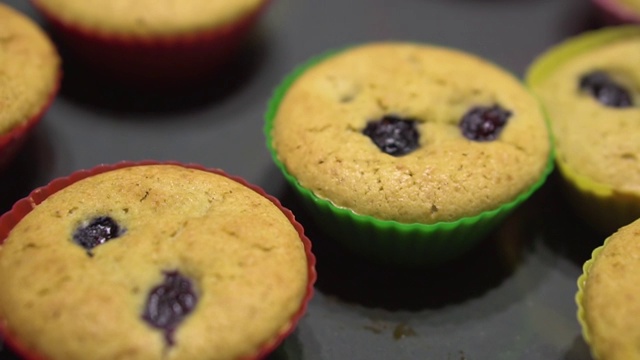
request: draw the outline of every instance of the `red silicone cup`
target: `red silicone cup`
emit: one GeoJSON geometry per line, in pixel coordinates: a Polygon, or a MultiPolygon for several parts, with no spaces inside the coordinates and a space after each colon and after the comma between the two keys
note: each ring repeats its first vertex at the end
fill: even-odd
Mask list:
{"type": "Polygon", "coordinates": [[[8,133],[0,134],[0,171],[4,169],[16,156],[23,147],[26,141],[51,105],[59,90],[61,78],[61,75],[59,75],[47,99],[36,113],[25,122],[10,130],[8,133]]]}
{"type": "MultiPolygon", "coordinates": [[[[249,188],[269,200],[280,209],[296,230],[304,247],[307,261],[308,279],[305,294],[298,309],[290,319],[288,324],[281,329],[280,333],[276,334],[269,340],[263,344],[251,355],[242,358],[237,360],[257,360],[265,357],[272,352],[294,331],[297,324],[306,311],[307,306],[313,295],[315,282],[317,277],[315,267],[316,259],[312,251],[311,243],[304,233],[303,227],[295,218],[294,214],[282,205],[278,199],[268,194],[261,188],[248,182],[240,177],[230,175],[219,169],[208,168],[195,164],[187,164],[176,162],[164,162],[150,160],[138,162],[132,162],[126,161],[110,165],[100,165],[88,170],[79,170],[68,176],[55,179],[45,186],[35,189],[26,197],[17,201],[10,210],[0,217],[0,245],[4,242],[15,225],[32,210],[50,196],[62,189],[85,178],[110,171],[128,167],[144,165],[173,165],[210,172],[221,175],[249,188]]],[[[5,323],[0,318],[0,336],[12,350],[26,360],[48,360],[44,355],[36,353],[23,344],[20,339],[14,336],[8,330],[5,323]]]]}
{"type": "Polygon", "coordinates": [[[77,60],[86,65],[100,77],[128,85],[147,87],[168,87],[203,82],[215,75],[229,62],[238,51],[248,34],[271,1],[264,0],[256,9],[230,24],[190,34],[170,36],[154,36],[150,37],[130,36],[100,32],[64,21],[43,7],[38,0],[30,0],[33,5],[51,25],[56,36],[77,60]]]}
{"type": "Polygon", "coordinates": [[[599,13],[601,19],[605,24],[609,25],[636,24],[640,24],[640,14],[634,12],[621,4],[616,0],[592,0],[592,2],[599,13]]]}

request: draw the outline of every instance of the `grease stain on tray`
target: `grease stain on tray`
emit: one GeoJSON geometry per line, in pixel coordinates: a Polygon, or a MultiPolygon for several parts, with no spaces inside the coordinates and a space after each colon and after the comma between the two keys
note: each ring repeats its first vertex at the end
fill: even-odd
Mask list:
{"type": "Polygon", "coordinates": [[[401,324],[397,324],[393,331],[393,336],[395,340],[398,340],[407,337],[412,336],[416,336],[417,334],[413,328],[406,324],[400,323],[401,324]]]}
{"type": "Polygon", "coordinates": [[[401,323],[395,324],[387,322],[377,321],[374,320],[371,324],[364,325],[363,328],[375,334],[390,333],[395,340],[399,340],[404,338],[409,337],[417,336],[417,332],[409,325],[405,323],[401,323]]]}

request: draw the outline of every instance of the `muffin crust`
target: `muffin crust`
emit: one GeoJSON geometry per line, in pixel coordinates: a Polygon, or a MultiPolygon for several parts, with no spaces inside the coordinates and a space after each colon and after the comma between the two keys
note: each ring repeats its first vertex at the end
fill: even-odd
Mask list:
{"type": "Polygon", "coordinates": [[[640,1],[638,0],[617,0],[619,3],[627,9],[637,14],[640,14],[640,1]]]}
{"type": "Polygon", "coordinates": [[[290,87],[278,108],[273,127],[273,147],[289,172],[305,187],[338,206],[378,218],[403,222],[433,223],[454,220],[492,209],[512,200],[538,180],[548,162],[550,143],[544,118],[538,104],[515,77],[477,57],[450,49],[407,43],[373,43],[349,49],[332,56],[306,70],[290,87]],[[419,120],[420,148],[399,158],[381,152],[362,131],[368,122],[390,114],[419,120]],[[463,115],[473,106],[489,106],[499,104],[514,113],[498,139],[491,142],[475,142],[463,137],[458,125],[463,115]]]}
{"type": "Polygon", "coordinates": [[[640,357],[640,330],[636,324],[634,315],[640,312],[640,295],[637,290],[637,285],[640,281],[640,220],[622,228],[608,239],[595,258],[588,274],[584,289],[583,302],[585,318],[592,347],[599,358],[611,360],[635,359],[640,357]]]}
{"type": "Polygon", "coordinates": [[[552,131],[554,136],[558,159],[579,174],[601,184],[606,184],[618,191],[626,193],[640,194],[640,70],[637,66],[640,61],[640,30],[636,35],[614,41],[574,57],[558,67],[556,71],[534,87],[534,91],[540,96],[550,116],[552,131]],[[624,86],[630,91],[635,106],[627,108],[614,108],[605,106],[586,93],[579,91],[578,86],[580,76],[595,70],[605,71],[618,83],[624,86]]]}
{"type": "Polygon", "coordinates": [[[0,3],[0,59],[0,113],[0,135],[7,133],[17,126],[27,121],[40,112],[42,107],[46,105],[57,85],[60,68],[60,58],[53,44],[44,32],[29,18],[5,4],[0,3]]]}
{"type": "Polygon", "coordinates": [[[236,0],[232,1],[218,0],[165,0],[160,2],[152,0],[95,0],[91,1],[75,0],[33,0],[41,7],[63,21],[76,26],[94,31],[127,36],[158,36],[167,35],[171,36],[209,30],[231,23],[254,11],[262,4],[265,0],[236,0]]]}
{"type": "Polygon", "coordinates": [[[155,165],[124,168],[84,179],[56,193],[35,208],[14,228],[0,249],[0,317],[22,343],[51,359],[102,359],[233,359],[250,354],[279,334],[300,306],[307,284],[306,256],[298,234],[283,213],[267,199],[240,184],[225,177],[207,172],[170,165],[155,165]],[[167,346],[162,332],[141,321],[145,300],[150,290],[163,280],[163,272],[177,270],[193,281],[199,300],[194,310],[175,331],[175,346],[167,346]],[[94,216],[110,216],[125,229],[124,234],[92,249],[93,257],[72,241],[71,235],[80,223],[94,216]]]}

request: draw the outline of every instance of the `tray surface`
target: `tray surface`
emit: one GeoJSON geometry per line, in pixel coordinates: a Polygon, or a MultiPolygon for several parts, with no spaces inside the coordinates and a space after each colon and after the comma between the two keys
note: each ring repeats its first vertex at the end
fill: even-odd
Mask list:
{"type": "MultiPolygon", "coordinates": [[[[202,89],[180,92],[168,99],[132,93],[96,83],[86,71],[67,61],[62,91],[18,158],[0,176],[0,213],[9,210],[12,204],[34,188],[79,169],[126,160],[174,160],[221,168],[261,187],[278,198],[297,215],[313,242],[318,261],[317,291],[297,329],[269,359],[313,360],[334,359],[435,359],[458,360],[485,359],[590,359],[589,351],[580,334],[574,298],[582,264],[605,237],[592,232],[571,214],[561,195],[555,175],[496,232],[464,258],[434,269],[407,271],[378,268],[345,253],[311,223],[268,156],[262,132],[263,114],[272,89],[296,65],[327,50],[368,41],[387,40],[419,41],[458,48],[485,57],[521,77],[534,57],[563,39],[596,26],[593,11],[585,0],[274,0],[239,57],[222,78],[202,89]]],[[[8,4],[43,23],[26,0],[4,0],[8,4]]],[[[0,360],[15,359],[14,355],[0,344],[0,360]]]]}

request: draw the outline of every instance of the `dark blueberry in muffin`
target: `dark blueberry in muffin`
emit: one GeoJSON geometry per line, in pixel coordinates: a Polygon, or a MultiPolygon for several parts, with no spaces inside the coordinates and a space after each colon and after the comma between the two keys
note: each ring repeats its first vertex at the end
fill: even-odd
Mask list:
{"type": "Polygon", "coordinates": [[[629,91],[621,85],[616,83],[608,74],[602,71],[595,71],[584,75],[580,78],[579,85],[580,90],[588,93],[605,106],[619,108],[631,107],[633,104],[629,91]]]}
{"type": "Polygon", "coordinates": [[[121,235],[124,231],[115,220],[107,216],[100,216],[83,223],[74,231],[73,238],[74,242],[85,248],[90,255],[92,256],[91,249],[121,235]]]}
{"type": "Polygon", "coordinates": [[[174,344],[173,333],[178,326],[193,310],[197,304],[198,298],[191,280],[187,278],[177,271],[170,271],[164,273],[165,277],[163,283],[153,288],[148,295],[144,311],[142,318],[151,326],[164,332],[166,342],[170,346],[174,344]]]}
{"type": "Polygon", "coordinates": [[[497,138],[505,126],[512,113],[504,109],[498,105],[494,105],[489,107],[478,106],[470,109],[462,118],[459,125],[463,135],[468,139],[476,141],[491,141],[497,138]]]}
{"type": "Polygon", "coordinates": [[[368,136],[381,151],[393,156],[401,156],[409,153],[416,149],[419,145],[419,133],[416,127],[417,120],[412,119],[406,119],[392,115],[387,115],[379,120],[369,121],[363,132],[364,135],[368,136]]]}

